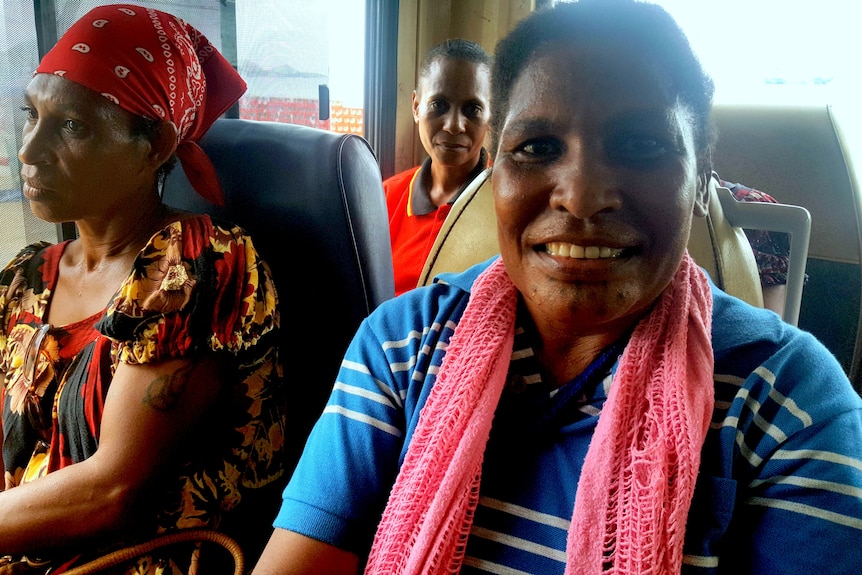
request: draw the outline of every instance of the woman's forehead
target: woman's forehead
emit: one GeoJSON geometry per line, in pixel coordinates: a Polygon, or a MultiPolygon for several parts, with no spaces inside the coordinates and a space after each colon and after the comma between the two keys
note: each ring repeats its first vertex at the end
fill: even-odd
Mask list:
{"type": "Polygon", "coordinates": [[[539,105],[552,105],[587,108],[608,113],[624,113],[628,109],[670,109],[676,106],[677,98],[671,92],[671,84],[666,74],[648,58],[623,48],[590,46],[575,46],[541,51],[532,56],[513,83],[509,101],[507,117],[526,113],[539,105]]]}
{"type": "Polygon", "coordinates": [[[31,97],[37,97],[46,99],[67,100],[84,104],[98,105],[102,103],[111,104],[107,99],[96,92],[82,85],[55,74],[40,73],[35,75],[28,84],[25,90],[25,94],[31,97]]]}
{"type": "Polygon", "coordinates": [[[549,75],[549,80],[556,81],[558,86],[564,87],[584,84],[591,86],[621,88],[636,85],[666,94],[670,86],[669,78],[665,70],[656,60],[654,56],[635,50],[627,45],[608,42],[566,45],[556,44],[537,51],[530,57],[515,82],[521,79],[525,73],[541,67],[540,73],[549,75]]]}
{"type": "Polygon", "coordinates": [[[490,91],[490,67],[486,64],[472,61],[441,56],[431,62],[426,73],[420,77],[417,87],[419,92],[433,91],[450,92],[462,91],[466,89],[476,91],[481,87],[482,91],[490,91]]]}
{"type": "Polygon", "coordinates": [[[114,120],[132,115],[100,94],[82,85],[54,74],[36,74],[28,84],[25,90],[25,99],[34,102],[49,104],[59,111],[73,112],[77,114],[114,120]]]}

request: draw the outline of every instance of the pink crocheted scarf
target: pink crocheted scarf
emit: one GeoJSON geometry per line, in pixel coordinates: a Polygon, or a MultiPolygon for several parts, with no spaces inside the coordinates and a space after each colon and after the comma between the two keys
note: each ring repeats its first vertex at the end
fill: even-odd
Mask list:
{"type": "MultiPolygon", "coordinates": [[[[712,300],[705,276],[686,253],[672,281],[648,316],[637,325],[623,354],[586,457],[579,483],[568,537],[566,575],[627,574],[678,574],[681,568],[684,531],[700,460],[700,453],[713,408],[713,356],[710,337],[712,300]]],[[[376,534],[365,574],[429,575],[459,573],[478,497],[482,462],[493,416],[507,376],[513,341],[517,292],[499,258],[476,279],[466,310],[452,338],[434,386],[425,405],[376,534]]]]}

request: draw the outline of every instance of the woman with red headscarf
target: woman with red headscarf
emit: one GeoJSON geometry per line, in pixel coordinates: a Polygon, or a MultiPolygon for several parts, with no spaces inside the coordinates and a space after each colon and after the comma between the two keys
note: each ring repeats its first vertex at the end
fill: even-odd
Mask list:
{"type": "MultiPolygon", "coordinates": [[[[275,291],[269,271],[242,229],[212,222],[208,216],[179,212],[161,203],[160,187],[176,156],[197,192],[212,202],[222,201],[214,168],[196,141],[245,90],[245,82],[199,31],[171,14],[126,4],[95,8],[75,23],[41,62],[25,92],[23,142],[19,152],[24,194],[36,216],[51,222],[75,222],[79,237],[54,245],[39,243],[26,247],[0,275],[0,368],[6,374],[2,396],[4,490],[0,495],[0,555],[40,557],[60,566],[162,533],[193,527],[220,529],[243,507],[243,498],[281,476],[282,415],[279,373],[274,345],[278,322],[275,291]]],[[[189,568],[191,551],[173,548],[172,555],[155,553],[125,568],[134,573],[189,568]]]]}

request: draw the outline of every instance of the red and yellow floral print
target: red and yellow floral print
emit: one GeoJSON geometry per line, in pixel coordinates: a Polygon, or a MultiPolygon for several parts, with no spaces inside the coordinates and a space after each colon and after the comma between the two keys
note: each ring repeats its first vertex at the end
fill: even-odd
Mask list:
{"type": "Polygon", "coordinates": [[[233,508],[249,490],[266,486],[283,475],[284,418],[283,381],[273,332],[278,329],[277,296],[267,265],[260,259],[250,238],[240,228],[213,224],[208,216],[196,216],[174,222],[153,236],[135,260],[129,276],[102,312],[71,326],[48,326],[36,356],[35,379],[24,368],[30,343],[39,334],[58,274],[58,265],[66,244],[50,245],[42,243],[27,247],[0,275],[0,367],[7,377],[3,389],[4,456],[7,489],[88,457],[96,450],[102,408],[115,368],[120,362],[144,363],[202,353],[218,353],[231,376],[223,420],[213,437],[225,438],[217,451],[205,446],[206,457],[187,462],[167,487],[156,519],[158,532],[194,526],[217,526],[225,512],[233,508]],[[48,441],[36,432],[25,414],[25,398],[43,394],[41,408],[54,416],[48,441]]]}

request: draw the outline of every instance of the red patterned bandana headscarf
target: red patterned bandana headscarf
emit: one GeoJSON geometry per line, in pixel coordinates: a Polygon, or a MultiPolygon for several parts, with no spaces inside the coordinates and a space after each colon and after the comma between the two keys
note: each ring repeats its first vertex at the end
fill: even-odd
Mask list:
{"type": "Polygon", "coordinates": [[[116,4],[94,8],[75,23],[43,58],[35,73],[55,74],[94,90],[133,114],[170,121],[177,127],[177,155],[191,184],[200,195],[215,204],[223,204],[221,189],[212,163],[196,143],[218,117],[240,98],[247,88],[245,82],[202,33],[179,18],[157,10],[131,5],[116,4]]]}

